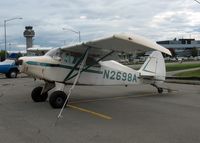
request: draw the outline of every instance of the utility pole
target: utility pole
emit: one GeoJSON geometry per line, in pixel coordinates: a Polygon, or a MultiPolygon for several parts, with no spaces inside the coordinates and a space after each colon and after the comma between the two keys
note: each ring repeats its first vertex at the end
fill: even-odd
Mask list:
{"type": "Polygon", "coordinates": [[[196,0],[193,1],[195,1],[200,4],[200,1],[196,0]]]}
{"type": "Polygon", "coordinates": [[[5,60],[7,57],[7,45],[6,32],[6,25],[8,21],[10,21],[18,19],[23,19],[20,17],[15,17],[17,18],[13,18],[4,20],[4,33],[5,47],[5,60]]]}

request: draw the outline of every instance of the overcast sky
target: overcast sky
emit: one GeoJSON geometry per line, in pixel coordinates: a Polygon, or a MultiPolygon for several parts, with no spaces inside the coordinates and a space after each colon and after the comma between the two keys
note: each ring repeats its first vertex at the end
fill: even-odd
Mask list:
{"type": "Polygon", "coordinates": [[[13,47],[21,50],[25,43],[25,39],[23,36],[24,26],[31,25],[35,31],[34,44],[46,47],[56,47],[78,41],[78,35],[68,30],[63,30],[63,28],[69,28],[81,32],[81,40],[86,41],[116,33],[135,33],[146,37],[155,41],[161,40],[172,39],[176,37],[181,38],[188,38],[190,37],[200,39],[200,4],[199,4],[193,0],[71,0],[73,1],[65,0],[0,0],[0,48],[4,50],[4,29],[3,24],[4,20],[16,17],[23,17],[23,20],[15,20],[7,22],[7,37],[8,47],[13,47]]]}

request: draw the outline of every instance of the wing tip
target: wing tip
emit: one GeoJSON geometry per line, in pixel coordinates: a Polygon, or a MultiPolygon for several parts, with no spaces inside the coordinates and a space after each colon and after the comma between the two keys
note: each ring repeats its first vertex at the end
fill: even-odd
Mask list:
{"type": "Polygon", "coordinates": [[[168,49],[164,47],[163,46],[164,50],[160,51],[170,56],[172,56],[172,55],[169,49],[168,49]]]}
{"type": "Polygon", "coordinates": [[[169,50],[168,55],[172,56],[171,52],[169,50]]]}

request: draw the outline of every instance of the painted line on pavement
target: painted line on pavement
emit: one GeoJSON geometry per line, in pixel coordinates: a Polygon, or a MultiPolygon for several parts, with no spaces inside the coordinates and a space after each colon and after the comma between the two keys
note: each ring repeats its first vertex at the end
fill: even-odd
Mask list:
{"type": "Polygon", "coordinates": [[[106,115],[96,112],[83,108],[72,105],[70,105],[68,104],[67,106],[74,109],[84,112],[88,113],[93,115],[104,119],[110,120],[113,118],[111,117],[106,115]]]}

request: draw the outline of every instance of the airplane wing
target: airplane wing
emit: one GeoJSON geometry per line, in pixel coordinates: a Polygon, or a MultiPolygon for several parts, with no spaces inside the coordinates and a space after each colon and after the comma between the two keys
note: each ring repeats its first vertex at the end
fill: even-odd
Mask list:
{"type": "Polygon", "coordinates": [[[112,36],[104,38],[86,42],[75,45],[64,47],[61,49],[73,52],[78,52],[82,53],[89,47],[91,47],[90,54],[99,55],[106,53],[110,51],[120,52],[129,53],[133,53],[136,51],[140,51],[157,50],[166,54],[171,55],[170,51],[167,49],[161,46],[156,43],[149,40],[141,36],[135,35],[121,34],[117,34],[112,36]]]}

